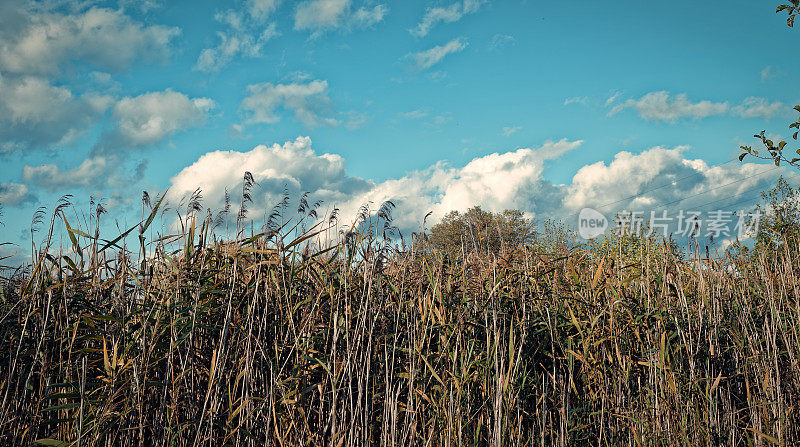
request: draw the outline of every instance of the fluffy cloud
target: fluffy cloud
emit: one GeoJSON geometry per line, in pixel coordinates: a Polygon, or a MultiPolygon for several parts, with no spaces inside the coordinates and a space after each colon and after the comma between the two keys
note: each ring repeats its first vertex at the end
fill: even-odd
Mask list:
{"type": "Polygon", "coordinates": [[[349,130],[356,130],[361,128],[365,124],[369,121],[369,117],[362,113],[352,111],[347,113],[347,120],[344,125],[349,130]]]}
{"type": "Polygon", "coordinates": [[[124,167],[125,161],[119,155],[111,154],[90,157],[85,159],[78,165],[67,169],[63,169],[55,164],[51,163],[34,166],[27,165],[23,167],[23,180],[27,183],[51,191],[62,192],[73,192],[77,188],[89,188],[96,191],[101,191],[105,194],[110,193],[115,202],[129,201],[131,197],[124,197],[122,192],[114,189],[127,188],[141,180],[147,165],[145,160],[130,168],[124,167]]]}
{"type": "MultiPolygon", "coordinates": [[[[175,133],[202,122],[208,112],[216,104],[208,98],[190,98],[183,94],[170,90],[148,93],[115,101],[111,96],[88,94],[76,96],[67,88],[52,85],[43,79],[28,76],[12,78],[0,76],[0,150],[4,152],[71,143],[78,136],[96,124],[110,107],[112,111],[109,130],[103,133],[92,150],[92,156],[73,168],[63,169],[52,163],[24,167],[23,174],[25,181],[50,190],[59,190],[89,186],[118,187],[132,180],[118,169],[124,161],[120,150],[157,144],[175,133]]],[[[133,180],[141,179],[144,167],[141,163],[133,180]]]]}
{"type": "MultiPolygon", "coordinates": [[[[650,92],[638,99],[631,99],[618,103],[619,93],[616,93],[606,101],[606,106],[611,108],[609,115],[614,115],[626,109],[635,109],[641,117],[648,120],[665,121],[673,123],[684,118],[690,118],[696,120],[711,116],[727,114],[738,117],[747,118],[759,117],[769,119],[788,112],[788,108],[781,102],[777,101],[771,102],[765,98],[749,97],[736,106],[730,106],[728,102],[715,102],[704,100],[693,102],[684,94],[672,95],[666,91],[650,92]]],[[[565,101],[565,105],[579,101],[574,98],[565,101]]]]}
{"type": "Polygon", "coordinates": [[[285,187],[295,198],[304,191],[312,192],[314,200],[324,200],[329,204],[349,202],[354,197],[359,197],[371,188],[371,184],[364,180],[346,175],[343,157],[333,154],[316,154],[311,148],[311,140],[306,137],[280,145],[258,146],[248,152],[218,151],[206,153],[195,162],[171,178],[170,199],[174,202],[200,187],[208,207],[219,209],[223,206],[226,187],[229,191],[240,190],[244,171],[250,171],[258,184],[255,194],[256,203],[253,212],[259,213],[277,203],[285,187]]]}
{"type": "Polygon", "coordinates": [[[277,35],[275,23],[271,23],[262,30],[259,34],[254,36],[251,32],[234,30],[226,32],[218,32],[219,42],[216,47],[203,49],[196,62],[195,69],[210,72],[217,71],[238,57],[258,57],[262,55],[262,49],[267,42],[277,35]]]}
{"type": "Polygon", "coordinates": [[[389,11],[387,6],[381,4],[370,8],[361,6],[353,14],[351,20],[354,25],[361,28],[365,28],[376,25],[381,22],[389,11]]]}
{"type": "Polygon", "coordinates": [[[294,17],[294,29],[302,31],[311,31],[314,37],[325,31],[344,27],[353,28],[364,28],[372,26],[382,21],[388,12],[388,7],[382,4],[370,7],[362,6],[354,10],[350,0],[306,0],[297,6],[294,17]]]}
{"type": "Polygon", "coordinates": [[[276,9],[280,2],[280,0],[248,0],[246,4],[249,14],[258,20],[263,20],[267,17],[276,9]]]}
{"type": "Polygon", "coordinates": [[[412,120],[423,121],[426,126],[430,127],[437,128],[453,120],[449,113],[439,114],[433,114],[424,109],[417,109],[412,111],[406,112],[401,115],[404,119],[412,120]]]}
{"type": "Polygon", "coordinates": [[[772,66],[766,66],[765,68],[761,70],[760,75],[761,81],[763,82],[770,79],[775,78],[777,75],[774,71],[772,66]]]}
{"type": "Polygon", "coordinates": [[[50,12],[29,13],[20,7],[3,13],[14,13],[15,22],[7,26],[0,27],[0,69],[8,73],[29,74],[56,73],[69,63],[79,60],[106,69],[117,70],[127,67],[139,58],[160,59],[168,56],[170,41],[181,32],[176,28],[143,24],[136,21],[122,11],[102,8],[93,8],[73,14],[50,12]]]}
{"type": "Polygon", "coordinates": [[[55,164],[45,164],[37,166],[25,166],[23,169],[23,177],[24,181],[52,191],[56,191],[70,188],[95,185],[100,179],[104,179],[109,175],[111,168],[106,157],[93,157],[85,160],[79,165],[71,169],[63,170],[55,164]]]}
{"type": "Polygon", "coordinates": [[[714,115],[720,115],[728,112],[729,106],[727,102],[720,103],[704,100],[697,102],[690,101],[685,93],[672,96],[666,91],[650,92],[639,99],[630,99],[620,104],[615,105],[608,115],[613,115],[625,109],[632,108],[636,110],[642,118],[649,120],[656,120],[674,122],[682,118],[688,118],[699,119],[714,115]]]}
{"type": "Polygon", "coordinates": [[[342,157],[328,153],[320,154],[313,150],[310,138],[299,138],[281,145],[259,146],[247,152],[216,151],[205,154],[171,179],[170,201],[176,203],[199,187],[205,199],[204,207],[219,209],[223,206],[225,190],[230,191],[235,214],[244,171],[251,171],[258,184],[253,191],[254,202],[249,217],[262,221],[265,212],[278,202],[285,188],[295,201],[304,190],[310,192],[311,201],[324,200],[323,211],[339,208],[342,224],[350,224],[362,204],[371,203],[373,210],[385,200],[392,200],[397,206],[395,224],[405,231],[417,231],[424,215],[431,210],[433,223],[451,210],[464,210],[476,205],[492,211],[514,208],[522,210],[532,217],[571,219],[583,206],[596,207],[608,215],[624,209],[645,210],[657,207],[670,209],[700,207],[711,203],[718,207],[736,204],[744,199],[752,203],[757,192],[767,188],[784,169],[764,165],[731,163],[713,166],[700,159],[686,159],[687,147],[666,148],[655,147],[636,154],[620,151],[609,164],[600,162],[582,167],[567,185],[554,185],[545,179],[544,174],[547,162],[581,146],[581,141],[549,141],[536,148],[525,148],[478,157],[461,167],[454,167],[442,162],[399,178],[379,181],[349,176],[342,157]]]}
{"type": "Polygon", "coordinates": [[[440,23],[451,23],[459,20],[464,16],[476,12],[484,2],[483,0],[464,0],[452,4],[446,7],[436,7],[428,8],[420,23],[414,28],[408,31],[412,34],[418,37],[422,37],[428,34],[431,29],[440,23]]]}
{"type": "Polygon", "coordinates": [[[295,29],[300,30],[311,30],[327,28],[334,28],[341,25],[346,11],[350,4],[350,0],[310,0],[300,3],[295,12],[295,29]]]}
{"type": "Polygon", "coordinates": [[[33,201],[34,197],[29,192],[28,186],[24,184],[13,183],[9,182],[0,183],[0,205],[11,206],[16,206],[26,202],[33,201]]]}
{"type": "Polygon", "coordinates": [[[436,46],[427,50],[408,55],[414,62],[417,69],[424,70],[429,68],[438,63],[448,55],[450,54],[459,52],[466,48],[467,44],[466,40],[462,38],[451,40],[451,41],[443,45],[436,46]]]}
{"type": "Polygon", "coordinates": [[[428,116],[429,115],[427,111],[421,109],[417,109],[415,110],[403,113],[403,117],[407,119],[411,119],[415,120],[422,119],[428,116]]]}
{"type": "Polygon", "coordinates": [[[510,46],[514,45],[516,42],[516,38],[510,35],[504,34],[495,34],[492,39],[488,49],[493,50],[498,50],[510,46]]]}
{"type": "Polygon", "coordinates": [[[341,156],[327,153],[320,155],[312,150],[310,138],[299,138],[281,145],[259,146],[247,152],[225,151],[210,152],[172,178],[170,192],[172,201],[177,201],[200,187],[206,200],[205,206],[218,209],[222,207],[225,190],[234,191],[240,187],[245,169],[250,171],[259,185],[254,196],[256,200],[250,216],[258,216],[278,201],[285,187],[294,199],[304,191],[310,191],[312,200],[324,200],[327,208],[339,207],[343,221],[349,222],[361,205],[370,202],[377,206],[385,200],[392,200],[398,205],[397,224],[403,229],[414,229],[427,211],[433,211],[435,219],[454,209],[465,209],[476,204],[495,211],[510,208],[519,208],[532,213],[551,209],[561,201],[557,188],[541,178],[545,160],[556,158],[579,146],[582,142],[564,140],[546,143],[535,149],[527,148],[501,154],[493,154],[478,158],[461,168],[453,168],[444,163],[439,163],[424,170],[410,173],[402,178],[379,182],[348,176],[341,156]]]}
{"type": "Polygon", "coordinates": [[[451,210],[462,210],[475,205],[479,205],[491,211],[500,211],[504,209],[515,208],[534,214],[551,210],[558,202],[553,200],[556,190],[551,184],[543,179],[544,165],[545,161],[558,158],[580,146],[583,142],[563,139],[557,142],[548,141],[536,148],[522,148],[512,152],[490,154],[473,160],[461,168],[448,168],[439,164],[428,171],[436,181],[428,182],[424,172],[411,177],[417,182],[427,186],[429,197],[433,197],[430,209],[434,211],[434,216],[441,216],[451,210]]]}
{"type": "Polygon", "coordinates": [[[369,202],[377,205],[386,200],[391,200],[397,205],[396,224],[403,230],[417,230],[421,220],[428,211],[432,212],[431,222],[435,222],[451,210],[465,210],[476,205],[491,211],[501,211],[505,209],[520,209],[532,216],[552,214],[561,203],[561,194],[558,188],[542,177],[546,160],[557,158],[581,145],[581,141],[561,140],[557,142],[548,141],[536,148],[524,148],[511,152],[490,154],[473,160],[462,167],[452,167],[442,161],[424,170],[412,172],[402,178],[373,183],[372,189],[341,207],[343,217],[351,218],[358,205],[369,202]]]}
{"type": "Polygon", "coordinates": [[[245,7],[239,10],[232,9],[216,14],[215,19],[225,26],[225,30],[217,32],[219,42],[215,47],[202,49],[194,68],[198,70],[212,72],[218,70],[238,57],[248,57],[252,58],[261,56],[263,48],[267,42],[278,35],[275,22],[267,24],[266,20],[279,3],[275,0],[251,0],[246,3],[245,7]]]}
{"type": "Polygon", "coordinates": [[[502,131],[502,135],[507,137],[521,130],[523,128],[520,126],[505,126],[502,131]]]}
{"type": "Polygon", "coordinates": [[[663,209],[681,208],[688,209],[713,202],[718,206],[734,203],[744,195],[753,195],[769,187],[784,170],[768,165],[749,163],[729,163],[711,166],[701,159],[686,159],[685,154],[689,147],[681,146],[674,148],[655,147],[636,154],[625,151],[617,153],[612,161],[607,166],[603,161],[582,167],[575,175],[567,188],[563,206],[572,211],[587,207],[599,208],[605,212],[611,213],[623,210],[646,210],[656,207],[663,209]]]}
{"type": "Polygon", "coordinates": [[[294,113],[294,118],[310,128],[322,125],[335,126],[339,124],[331,101],[327,94],[328,86],[326,81],[315,80],[307,83],[298,82],[283,84],[262,83],[248,86],[248,96],[242,101],[241,109],[247,112],[248,116],[246,123],[274,123],[280,120],[277,110],[283,109],[294,113]]]}
{"type": "Polygon", "coordinates": [[[585,96],[581,96],[579,97],[574,97],[568,98],[564,100],[563,105],[567,105],[576,104],[586,105],[589,101],[589,98],[585,96]]]}
{"type": "Polygon", "coordinates": [[[126,97],[117,102],[113,110],[113,121],[117,126],[104,134],[94,149],[95,153],[107,153],[118,149],[154,145],[178,132],[201,122],[205,119],[207,112],[215,107],[215,102],[207,98],[190,98],[184,94],[167,89],[159,92],[150,92],[134,97],[126,97]]]}
{"type": "Polygon", "coordinates": [[[118,0],[118,4],[121,9],[134,9],[144,13],[163,7],[161,0],[118,0]]]}
{"type": "Polygon", "coordinates": [[[788,114],[789,109],[786,105],[779,101],[771,102],[764,98],[748,97],[739,105],[732,108],[732,114],[745,118],[761,117],[765,119],[770,119],[776,116],[788,114]]]}
{"type": "Polygon", "coordinates": [[[0,152],[5,152],[50,146],[56,144],[69,144],[94,124],[111,104],[113,100],[109,96],[88,94],[77,96],[65,87],[55,86],[43,79],[31,76],[13,77],[0,75],[0,152]]]}

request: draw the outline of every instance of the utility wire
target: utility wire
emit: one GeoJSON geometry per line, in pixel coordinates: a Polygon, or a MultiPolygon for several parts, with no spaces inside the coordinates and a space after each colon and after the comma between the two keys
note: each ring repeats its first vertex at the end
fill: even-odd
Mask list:
{"type": "MultiPolygon", "coordinates": [[[[594,209],[598,209],[598,210],[607,206],[633,199],[640,197],[645,194],[668,186],[672,186],[681,181],[703,174],[704,172],[696,171],[690,174],[659,186],[650,188],[633,195],[611,202],[601,205],[594,209]]],[[[735,157],[728,161],[710,166],[709,169],[716,167],[723,166],[739,159],[735,157]]]]}
{"type": "MultiPolygon", "coordinates": [[[[729,182],[725,184],[714,187],[686,197],[663,203],[657,203],[647,206],[651,207],[660,206],[666,206],[682,202],[686,200],[706,194],[715,190],[736,184],[752,178],[760,176],[779,169],[781,167],[772,167],[772,168],[729,182]]],[[[637,198],[642,196],[648,192],[668,186],[680,181],[696,175],[702,174],[702,172],[695,172],[695,173],[676,180],[668,184],[662,185],[658,187],[643,191],[641,193],[622,199],[602,205],[596,209],[631,199],[637,198]]],[[[579,215],[579,212],[565,216],[568,218],[579,215]]],[[[713,166],[721,166],[731,162],[730,161],[713,166]]]]}

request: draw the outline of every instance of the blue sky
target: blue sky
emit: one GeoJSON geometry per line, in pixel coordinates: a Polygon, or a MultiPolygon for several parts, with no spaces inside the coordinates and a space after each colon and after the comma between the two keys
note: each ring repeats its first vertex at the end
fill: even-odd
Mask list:
{"type": "Polygon", "coordinates": [[[799,37],[767,1],[696,2],[463,0],[385,2],[368,0],[277,0],[134,2],[67,1],[29,2],[10,0],[0,5],[0,203],[4,204],[0,239],[24,244],[33,211],[41,205],[51,208],[59,196],[69,193],[83,207],[91,196],[101,201],[121,226],[136,222],[143,189],[155,194],[170,188],[168,199],[177,205],[185,194],[202,187],[206,207],[219,208],[225,189],[241,188],[243,170],[252,171],[258,183],[254,215],[275,205],[285,187],[296,197],[304,191],[347,213],[368,201],[396,200],[401,228],[415,229],[428,210],[437,218],[449,210],[479,205],[489,209],[520,208],[533,217],[570,216],[581,208],[613,202],[621,210],[675,202],[674,207],[739,204],[784,175],[795,181],[794,171],[731,160],[756,131],[787,138],[792,106],[800,102],[800,62],[795,56],[799,37]]]}

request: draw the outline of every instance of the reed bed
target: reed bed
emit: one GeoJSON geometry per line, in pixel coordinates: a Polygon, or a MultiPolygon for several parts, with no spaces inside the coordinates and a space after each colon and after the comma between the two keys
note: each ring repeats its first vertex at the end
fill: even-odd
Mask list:
{"type": "Polygon", "coordinates": [[[435,446],[588,445],[788,445],[800,443],[799,246],[789,241],[769,251],[690,257],[675,253],[665,242],[618,239],[591,247],[569,247],[542,239],[534,246],[504,247],[500,254],[469,250],[456,257],[436,252],[419,233],[403,246],[388,237],[388,214],[364,215],[364,222],[341,236],[322,238],[323,224],[303,230],[301,220],[258,233],[237,220],[235,237],[213,237],[214,219],[194,210],[182,220],[185,229],[171,236],[154,232],[157,204],[126,237],[103,242],[97,229],[71,227],[63,206],[52,215],[50,231],[32,267],[4,270],[0,293],[0,445],[149,446],[153,445],[316,446],[415,445],[435,446]],[[70,237],[61,249],[50,242],[55,227],[70,237]],[[137,247],[123,245],[138,238],[137,247]]]}

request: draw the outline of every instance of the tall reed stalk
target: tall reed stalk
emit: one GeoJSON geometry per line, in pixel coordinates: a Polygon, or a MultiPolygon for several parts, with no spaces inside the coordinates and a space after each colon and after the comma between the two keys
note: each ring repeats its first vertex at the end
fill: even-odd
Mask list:
{"type": "Polygon", "coordinates": [[[58,249],[48,239],[29,270],[5,271],[0,290],[0,445],[158,446],[211,445],[259,446],[470,445],[790,445],[800,442],[800,343],[800,266],[797,243],[782,244],[777,252],[684,259],[657,243],[645,243],[630,251],[614,246],[543,252],[542,248],[508,247],[499,255],[468,253],[456,259],[438,254],[417,234],[407,248],[394,246],[386,236],[391,208],[373,216],[365,210],[364,223],[336,240],[326,226],[290,220],[255,234],[238,216],[235,241],[213,236],[214,219],[193,206],[179,235],[152,235],[151,227],[161,201],[127,235],[140,235],[138,248],[123,245],[133,237],[104,241],[90,228],[72,228],[62,207],[53,216],[51,227],[62,225],[70,245],[58,249]]]}

